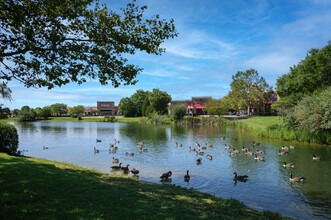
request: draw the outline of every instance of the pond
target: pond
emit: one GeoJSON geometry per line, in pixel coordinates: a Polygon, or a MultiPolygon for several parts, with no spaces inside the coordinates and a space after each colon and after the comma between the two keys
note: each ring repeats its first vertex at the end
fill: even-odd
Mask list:
{"type": "Polygon", "coordinates": [[[295,149],[290,149],[287,156],[277,155],[282,145],[289,146],[291,142],[269,140],[260,138],[234,128],[216,127],[194,127],[135,124],[90,122],[40,122],[24,123],[12,122],[19,132],[19,150],[24,150],[24,155],[70,163],[104,172],[111,173],[112,157],[118,158],[123,165],[130,164],[130,168],[140,169],[139,179],[161,184],[169,184],[160,181],[160,175],[168,171],[173,172],[170,184],[174,184],[199,190],[222,198],[234,198],[244,203],[249,207],[259,210],[277,211],[283,215],[303,219],[331,219],[331,147],[295,143],[295,149]],[[243,146],[248,147],[250,151],[263,150],[265,161],[256,161],[253,156],[246,155],[240,150],[243,146]],[[214,146],[206,148],[204,155],[198,155],[194,152],[189,150],[189,146],[197,148],[196,141],[203,147],[206,143],[214,146]],[[306,178],[305,182],[293,183],[288,180],[291,172],[296,176],[302,176],[306,178]],[[237,182],[233,180],[235,171],[240,175],[249,175],[247,182],[237,182]],[[229,150],[225,149],[225,145],[229,145],[239,150],[241,154],[234,156],[229,156],[229,150]],[[117,153],[109,154],[109,145],[119,139],[117,153]],[[143,141],[147,152],[141,153],[136,146],[139,141],[143,141]],[[295,164],[295,168],[285,168],[281,165],[285,162],[295,164]],[[316,161],[311,158],[313,154],[324,157],[322,161],[316,161]],[[185,170],[189,170],[190,178],[189,182],[184,181],[185,170]],[[213,160],[207,160],[207,154],[213,155],[213,160]],[[127,156],[125,152],[133,152],[135,156],[127,156]],[[260,146],[253,146],[253,141],[261,143],[260,146]],[[196,163],[197,158],[202,158],[201,164],[196,163]],[[98,148],[100,153],[94,153],[94,147],[98,148]],[[177,147],[176,142],[180,143],[183,147],[177,147]],[[102,142],[95,142],[98,138],[102,142]],[[43,151],[44,146],[49,148],[43,151]],[[226,140],[220,140],[224,136],[226,140]]]}

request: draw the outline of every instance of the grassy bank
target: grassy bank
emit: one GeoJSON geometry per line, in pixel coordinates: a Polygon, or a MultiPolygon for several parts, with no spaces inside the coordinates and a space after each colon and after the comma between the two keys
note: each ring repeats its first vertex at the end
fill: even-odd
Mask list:
{"type": "Polygon", "coordinates": [[[252,117],[252,118],[235,121],[232,121],[230,124],[240,128],[247,131],[251,132],[259,136],[271,138],[276,139],[292,141],[297,141],[310,143],[325,144],[331,145],[331,134],[328,133],[324,133],[313,135],[308,132],[304,131],[297,131],[292,129],[286,128],[282,117],[274,116],[263,116],[259,117],[252,117]]]}
{"type": "Polygon", "coordinates": [[[227,200],[177,186],[166,184],[162,185],[147,183],[128,177],[111,176],[106,174],[68,164],[34,158],[15,157],[0,153],[0,219],[7,219],[123,219],[197,219],[201,218],[238,219],[284,219],[279,214],[268,212],[260,212],[246,208],[243,204],[235,200],[227,200]]]}

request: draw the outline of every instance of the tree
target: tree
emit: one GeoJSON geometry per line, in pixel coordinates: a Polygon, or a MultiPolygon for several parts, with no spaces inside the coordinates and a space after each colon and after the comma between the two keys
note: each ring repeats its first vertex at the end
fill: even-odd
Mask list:
{"type": "Polygon", "coordinates": [[[50,106],[51,108],[52,114],[54,114],[58,116],[62,116],[60,115],[67,113],[67,105],[62,103],[58,103],[54,104],[50,106]]]}
{"type": "Polygon", "coordinates": [[[35,109],[36,116],[38,117],[42,117],[42,108],[38,107],[35,109]]]}
{"type": "MultiPolygon", "coordinates": [[[[12,92],[10,88],[6,85],[8,84],[4,82],[0,82],[0,98],[1,98],[5,100],[11,100],[11,92],[12,92]]],[[[0,100],[1,102],[1,99],[0,100]]]]}
{"type": "Polygon", "coordinates": [[[23,106],[19,112],[19,113],[18,117],[19,121],[35,121],[36,117],[36,113],[35,113],[34,109],[33,109],[28,106],[23,106]]]}
{"type": "Polygon", "coordinates": [[[43,106],[40,116],[46,120],[51,116],[52,110],[50,106],[45,106],[44,108],[43,106]]]}
{"type": "Polygon", "coordinates": [[[171,96],[166,92],[161,91],[158,89],[153,89],[153,92],[150,94],[149,99],[151,105],[155,110],[157,112],[160,114],[162,114],[166,113],[168,109],[168,105],[171,101],[171,96]]]}
{"type": "Polygon", "coordinates": [[[79,115],[84,114],[85,111],[84,106],[80,105],[73,107],[68,110],[68,114],[75,115],[79,115]]]}
{"type": "Polygon", "coordinates": [[[290,73],[284,75],[278,79],[276,84],[277,86],[276,90],[281,99],[287,97],[289,102],[295,102],[294,105],[301,100],[305,95],[309,95],[318,92],[322,91],[331,85],[331,41],[329,41],[327,46],[321,49],[312,49],[307,52],[307,56],[299,64],[294,66],[290,68],[290,73]]]}
{"type": "Polygon", "coordinates": [[[0,117],[1,119],[8,118],[8,115],[10,115],[10,109],[8,107],[2,108],[1,104],[0,106],[0,117]]]}
{"type": "Polygon", "coordinates": [[[267,95],[267,91],[271,91],[271,88],[266,82],[264,78],[259,76],[258,71],[251,69],[244,72],[239,71],[234,75],[232,77],[232,81],[230,85],[231,87],[231,91],[230,96],[232,100],[236,101],[232,103],[236,110],[244,110],[248,109],[249,113],[249,107],[254,106],[259,107],[268,99],[267,95]]]}
{"type": "Polygon", "coordinates": [[[149,96],[146,96],[143,102],[142,109],[142,115],[145,116],[151,116],[149,115],[153,114],[153,112],[154,110],[149,101],[149,96]]]}
{"type": "Polygon", "coordinates": [[[187,109],[184,104],[177,104],[172,107],[172,115],[175,121],[180,121],[187,113],[187,109]]]}
{"type": "Polygon", "coordinates": [[[13,115],[18,116],[19,112],[19,109],[14,109],[13,111],[13,115]]]}
{"type": "Polygon", "coordinates": [[[134,0],[119,12],[115,12],[109,9],[104,5],[100,5],[97,0],[2,0],[0,6],[0,79],[7,81],[15,79],[21,82],[27,87],[46,87],[50,89],[56,86],[61,86],[73,82],[80,84],[85,82],[89,79],[98,79],[102,86],[111,83],[115,88],[122,84],[129,85],[136,83],[135,77],[142,69],[127,62],[126,54],[134,55],[137,51],[143,51],[149,54],[161,55],[166,50],[160,46],[166,39],[173,38],[177,36],[173,20],[167,21],[156,15],[150,18],[143,18],[146,6],[138,7],[134,0]]]}
{"type": "Polygon", "coordinates": [[[223,109],[221,104],[221,100],[220,100],[209,98],[206,103],[205,105],[206,111],[207,111],[209,115],[221,115],[224,109],[223,109]]]}
{"type": "Polygon", "coordinates": [[[119,107],[122,111],[124,116],[127,117],[135,117],[137,113],[137,108],[136,103],[131,100],[131,98],[127,97],[120,99],[119,107]]]}
{"type": "Polygon", "coordinates": [[[137,112],[137,116],[141,116],[143,115],[142,112],[143,103],[146,97],[148,98],[151,92],[142,90],[138,90],[130,97],[133,102],[135,102],[136,105],[138,109],[137,112]]]}
{"type": "Polygon", "coordinates": [[[95,116],[96,115],[100,113],[100,111],[98,110],[92,109],[91,108],[90,113],[95,116]]]}

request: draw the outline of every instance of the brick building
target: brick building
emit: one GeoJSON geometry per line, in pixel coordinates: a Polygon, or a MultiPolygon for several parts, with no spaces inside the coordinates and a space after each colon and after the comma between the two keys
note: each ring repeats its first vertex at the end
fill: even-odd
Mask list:
{"type": "Polygon", "coordinates": [[[207,113],[207,111],[205,109],[205,105],[209,98],[210,99],[213,97],[205,96],[203,97],[192,97],[191,100],[175,100],[171,102],[170,106],[171,110],[173,106],[177,104],[184,104],[187,108],[187,114],[192,115],[206,115],[207,113]]]}
{"type": "Polygon", "coordinates": [[[112,101],[98,101],[97,104],[97,110],[99,110],[100,117],[101,116],[118,115],[118,106],[115,106],[114,102],[112,101]]]}

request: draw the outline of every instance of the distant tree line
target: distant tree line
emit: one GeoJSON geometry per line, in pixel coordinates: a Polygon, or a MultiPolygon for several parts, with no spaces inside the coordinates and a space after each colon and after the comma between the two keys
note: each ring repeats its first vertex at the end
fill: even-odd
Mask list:
{"type": "MultiPolygon", "coordinates": [[[[18,109],[14,109],[13,111],[13,115],[18,118],[19,121],[34,121],[38,119],[42,119],[47,120],[49,117],[54,116],[58,116],[60,117],[64,115],[70,115],[76,117],[81,115],[85,113],[85,111],[84,106],[80,105],[72,107],[73,108],[68,108],[67,104],[61,103],[56,103],[49,106],[44,106],[43,108],[39,107],[35,108],[31,108],[28,106],[23,106],[20,110],[18,109]]],[[[8,116],[9,112],[9,108],[5,108],[8,109],[8,114],[6,113],[8,116]]]]}

